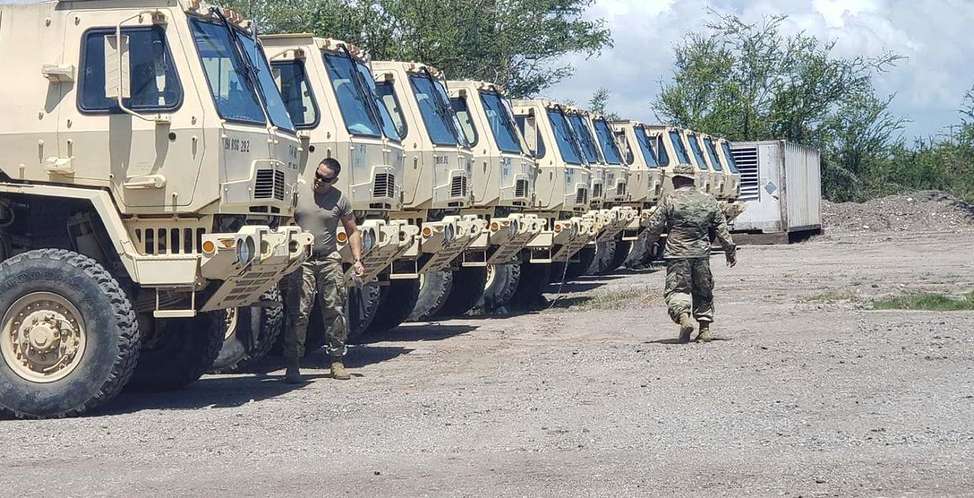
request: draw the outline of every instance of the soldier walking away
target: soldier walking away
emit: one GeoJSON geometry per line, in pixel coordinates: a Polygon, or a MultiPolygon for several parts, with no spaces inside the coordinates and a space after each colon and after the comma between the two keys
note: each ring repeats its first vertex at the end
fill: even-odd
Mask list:
{"type": "Polygon", "coordinates": [[[334,186],[341,169],[340,162],[327,157],[318,166],[315,172],[312,195],[300,195],[296,212],[296,223],[314,235],[311,255],[298,270],[287,276],[286,306],[288,319],[284,333],[284,351],[287,364],[284,382],[295,384],[304,382],[300,372],[300,360],[304,354],[309,318],[317,297],[325,327],[326,351],[330,358],[331,375],[334,379],[347,380],[351,377],[345,370],[343,360],[346,350],[348,328],[345,312],[347,294],[341,257],[337,250],[336,238],[339,220],[344,227],[354,258],[354,270],[357,275],[363,274],[361,235],[357,228],[350,203],[343,193],[334,186]]]}
{"type": "Polygon", "coordinates": [[[662,200],[660,207],[649,220],[648,234],[651,241],[664,232],[668,233],[664,255],[667,265],[664,297],[671,319],[680,326],[679,343],[688,343],[693,329],[691,314],[699,325],[698,341],[708,342],[714,339],[709,328],[714,318],[713,295],[713,280],[710,268],[711,233],[716,234],[716,238],[724,249],[728,267],[736,266],[736,247],[730,235],[725,218],[714,197],[694,188],[694,171],[691,165],[679,165],[673,168],[673,192],[662,200]]]}

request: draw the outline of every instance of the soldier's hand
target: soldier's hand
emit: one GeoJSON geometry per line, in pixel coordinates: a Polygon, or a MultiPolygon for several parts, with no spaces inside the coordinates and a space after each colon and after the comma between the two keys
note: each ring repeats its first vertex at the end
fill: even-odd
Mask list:
{"type": "Polygon", "coordinates": [[[732,268],[737,264],[736,251],[725,252],[726,262],[727,266],[732,268]]]}
{"type": "Polygon", "coordinates": [[[361,261],[356,261],[353,266],[354,271],[356,276],[360,276],[364,275],[366,269],[365,268],[361,261]]]}

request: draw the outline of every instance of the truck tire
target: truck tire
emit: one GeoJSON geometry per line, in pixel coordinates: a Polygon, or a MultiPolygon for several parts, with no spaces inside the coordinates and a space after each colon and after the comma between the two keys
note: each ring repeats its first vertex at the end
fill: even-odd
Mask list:
{"type": "Polygon", "coordinates": [[[488,265],[487,270],[487,277],[484,290],[481,298],[476,305],[476,309],[485,313],[489,313],[505,309],[510,303],[518,287],[521,276],[521,263],[510,263],[499,265],[488,265]]]}
{"type": "MultiPolygon", "coordinates": [[[[565,277],[567,281],[573,280],[587,273],[595,258],[596,254],[596,246],[586,246],[577,252],[574,257],[579,261],[567,263],[568,267],[565,277]]],[[[560,277],[562,274],[560,274],[555,277],[560,277]]],[[[558,282],[562,281],[558,278],[558,282]]]]}
{"type": "Polygon", "coordinates": [[[453,272],[453,281],[451,290],[444,304],[435,316],[439,318],[460,316],[465,314],[474,307],[484,294],[487,277],[487,266],[480,267],[464,267],[453,272]]]}
{"type": "Polygon", "coordinates": [[[420,275],[420,289],[416,304],[408,319],[412,321],[424,321],[432,319],[440,310],[444,305],[451,292],[453,281],[453,271],[438,271],[436,272],[428,272],[420,275]]]}
{"type": "Polygon", "coordinates": [[[227,314],[225,310],[197,314],[194,318],[156,319],[154,333],[143,338],[142,350],[133,376],[129,384],[131,389],[144,391],[161,391],[181,389],[195,382],[205,373],[210,370],[222,347],[226,336],[227,314]]]}
{"type": "Polygon", "coordinates": [[[251,306],[228,310],[228,327],[225,332],[225,339],[220,352],[211,369],[212,373],[229,373],[246,369],[267,356],[284,329],[284,312],[283,301],[280,291],[274,287],[261,296],[261,301],[277,303],[272,306],[251,306]]]}
{"type": "Polygon", "coordinates": [[[615,271],[621,267],[628,257],[632,248],[632,242],[628,241],[616,240],[611,259],[603,270],[598,273],[602,275],[606,275],[615,271]]]}
{"type": "Polygon", "coordinates": [[[608,272],[614,258],[617,244],[615,240],[598,242],[595,247],[595,255],[586,273],[588,275],[601,275],[608,272]]]}
{"type": "MultiPolygon", "coordinates": [[[[515,292],[511,300],[509,305],[512,309],[521,310],[526,310],[533,309],[542,303],[542,293],[547,287],[549,281],[553,276],[552,274],[555,266],[551,264],[535,263],[522,263],[520,266],[520,278],[515,292]]],[[[559,283],[562,275],[558,273],[557,278],[559,283]]],[[[564,271],[564,266],[561,266],[561,270],[564,271]]]]}
{"type": "Polygon", "coordinates": [[[0,407],[20,418],[47,418],[77,415],[97,407],[114,398],[130,379],[139,356],[140,333],[136,316],[129,299],[116,280],[95,260],[71,251],[52,249],[41,249],[20,254],[0,263],[0,310],[4,311],[0,325],[0,407]],[[33,337],[29,351],[23,348],[24,332],[30,332],[33,337]],[[64,363],[51,373],[40,370],[64,363]],[[28,329],[19,324],[37,318],[28,329]],[[37,349],[45,349],[44,358],[37,353],[37,349]]]}
{"type": "Polygon", "coordinates": [[[382,289],[378,282],[372,282],[359,287],[352,287],[348,289],[348,298],[346,308],[346,314],[348,326],[348,343],[356,343],[364,337],[368,328],[376,317],[381,301],[382,289]]]}
{"type": "Polygon", "coordinates": [[[410,316],[416,305],[420,292],[420,279],[409,279],[407,280],[393,280],[383,288],[379,307],[375,317],[367,329],[366,335],[379,334],[397,327],[410,316]]]}
{"type": "Polygon", "coordinates": [[[642,236],[631,244],[632,246],[626,259],[623,264],[626,268],[633,269],[638,269],[642,267],[644,258],[645,258],[648,251],[650,250],[648,238],[642,236]]]}

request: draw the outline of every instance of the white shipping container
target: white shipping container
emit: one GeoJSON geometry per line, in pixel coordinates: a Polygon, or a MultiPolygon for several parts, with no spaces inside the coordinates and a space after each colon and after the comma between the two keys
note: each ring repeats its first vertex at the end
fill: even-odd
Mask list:
{"type": "Polygon", "coordinates": [[[733,231],[738,232],[789,234],[799,232],[820,232],[822,228],[821,217],[821,175],[820,156],[819,151],[784,141],[737,142],[730,145],[741,175],[741,200],[745,202],[746,209],[734,222],[733,231]]]}

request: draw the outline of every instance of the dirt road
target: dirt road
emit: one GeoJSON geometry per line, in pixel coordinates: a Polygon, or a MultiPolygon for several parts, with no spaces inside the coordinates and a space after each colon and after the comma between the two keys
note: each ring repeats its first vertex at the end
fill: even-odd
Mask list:
{"type": "Polygon", "coordinates": [[[871,296],[923,289],[951,292],[974,289],[974,230],[954,233],[874,233],[824,237],[798,245],[742,248],[740,266],[728,270],[716,256],[712,262],[717,282],[717,343],[672,345],[676,332],[659,301],[663,272],[642,272],[587,279],[572,285],[552,309],[534,314],[415,325],[351,351],[352,382],[332,381],[317,369],[313,383],[297,389],[279,383],[280,369],[258,375],[208,376],[187,391],[160,395],[125,393],[97,416],[53,421],[0,421],[0,487],[5,495],[175,494],[518,495],[698,494],[817,495],[959,494],[974,491],[974,313],[880,312],[862,309],[871,296]]]}

